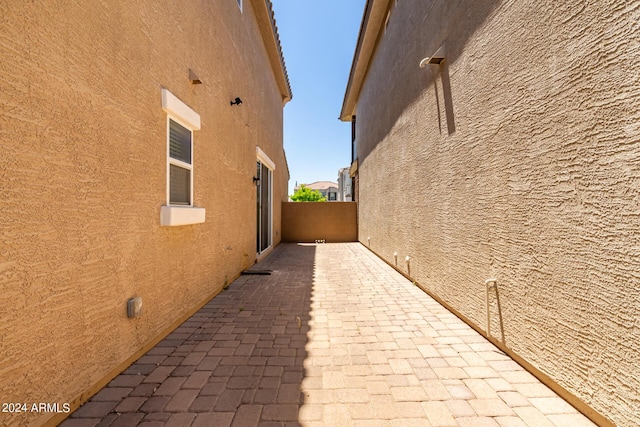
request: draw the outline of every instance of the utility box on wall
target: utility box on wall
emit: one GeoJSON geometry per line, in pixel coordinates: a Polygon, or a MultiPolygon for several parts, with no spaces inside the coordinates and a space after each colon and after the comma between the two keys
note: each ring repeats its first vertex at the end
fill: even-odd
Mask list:
{"type": "Polygon", "coordinates": [[[142,308],[142,298],[140,297],[136,297],[134,298],[130,298],[127,302],[127,316],[130,318],[137,318],[141,316],[142,308]]]}

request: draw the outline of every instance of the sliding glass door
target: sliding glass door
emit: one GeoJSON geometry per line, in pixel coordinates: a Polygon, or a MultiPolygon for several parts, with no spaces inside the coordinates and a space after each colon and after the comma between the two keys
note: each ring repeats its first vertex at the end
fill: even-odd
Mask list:
{"type": "Polygon", "coordinates": [[[264,164],[260,161],[257,161],[257,212],[257,253],[259,254],[263,252],[271,246],[272,234],[272,171],[264,164]]]}

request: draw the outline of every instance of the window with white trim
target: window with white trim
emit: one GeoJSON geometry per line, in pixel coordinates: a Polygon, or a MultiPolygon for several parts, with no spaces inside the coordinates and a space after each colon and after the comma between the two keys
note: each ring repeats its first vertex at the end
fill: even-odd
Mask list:
{"type": "Polygon", "coordinates": [[[183,205],[192,206],[193,184],[193,135],[191,130],[183,126],[174,119],[168,116],[168,143],[169,189],[168,205],[183,205]]]}
{"type": "Polygon", "coordinates": [[[194,207],[194,158],[193,139],[194,131],[200,130],[200,116],[192,109],[166,89],[162,89],[162,108],[167,113],[166,138],[166,151],[167,155],[166,170],[166,205],[161,207],[161,226],[172,226],[202,223],[205,219],[205,208],[194,207]]]}

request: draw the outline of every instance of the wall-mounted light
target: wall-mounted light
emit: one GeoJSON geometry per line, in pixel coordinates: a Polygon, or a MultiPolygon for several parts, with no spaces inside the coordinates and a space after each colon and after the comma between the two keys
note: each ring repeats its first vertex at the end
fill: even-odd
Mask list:
{"type": "Polygon", "coordinates": [[[231,106],[236,105],[240,105],[244,102],[238,97],[236,97],[235,100],[229,102],[231,106]]]}
{"type": "Polygon", "coordinates": [[[443,44],[434,54],[429,57],[425,58],[420,61],[419,66],[420,68],[424,68],[429,64],[440,64],[445,58],[445,47],[443,44]]]}
{"type": "Polygon", "coordinates": [[[192,69],[189,69],[189,79],[190,83],[195,85],[198,84],[202,84],[202,82],[192,69]]]}
{"type": "Polygon", "coordinates": [[[260,180],[260,178],[254,176],[253,178],[253,182],[255,185],[259,184],[260,180]]]}

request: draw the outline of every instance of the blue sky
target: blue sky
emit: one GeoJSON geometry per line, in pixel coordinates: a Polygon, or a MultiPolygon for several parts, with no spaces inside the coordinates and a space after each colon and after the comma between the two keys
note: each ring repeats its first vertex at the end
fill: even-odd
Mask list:
{"type": "Polygon", "coordinates": [[[350,152],[351,128],[349,123],[342,122],[338,119],[354,53],[365,0],[272,0],[273,7],[294,99],[284,107],[284,142],[290,173],[289,194],[292,194],[295,183],[307,183],[324,180],[337,181],[338,169],[350,166],[351,156],[350,152]]]}

